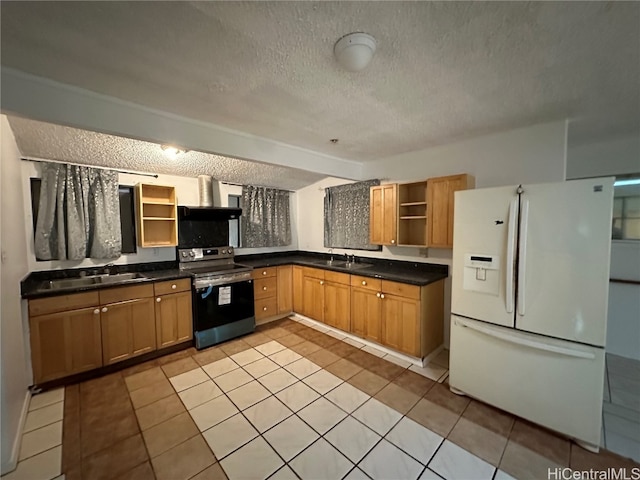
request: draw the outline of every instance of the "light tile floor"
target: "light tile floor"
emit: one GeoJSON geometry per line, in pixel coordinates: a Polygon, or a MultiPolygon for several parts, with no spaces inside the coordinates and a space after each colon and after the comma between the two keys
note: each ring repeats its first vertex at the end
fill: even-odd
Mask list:
{"type": "Polygon", "coordinates": [[[604,389],[603,420],[603,431],[602,446],[621,455],[632,458],[640,463],[640,361],[630,359],[607,353],[606,360],[606,373],[604,389]]]}
{"type": "MultiPolygon", "coordinates": [[[[26,424],[19,468],[4,478],[33,480],[56,478],[63,471],[68,479],[242,479],[373,479],[546,478],[547,469],[556,465],[576,469],[638,466],[633,462],[604,451],[597,455],[586,452],[564,438],[474,400],[454,395],[448,391],[448,354],[444,350],[423,368],[354,340],[341,342],[338,334],[307,321],[283,320],[259,327],[254,334],[200,352],[190,349],[66,389],[71,403],[66,409],[63,389],[33,396],[26,424]],[[102,419],[108,439],[94,444],[102,419]]],[[[605,445],[620,448],[625,457],[636,455],[638,412],[633,399],[640,398],[636,383],[638,370],[624,358],[608,357],[605,391],[605,445]]]]}
{"type": "Polygon", "coordinates": [[[62,430],[64,407],[64,388],[59,388],[32,397],[30,403],[24,426],[17,468],[1,478],[8,480],[35,480],[64,479],[64,475],[61,475],[62,442],[62,430]]]}

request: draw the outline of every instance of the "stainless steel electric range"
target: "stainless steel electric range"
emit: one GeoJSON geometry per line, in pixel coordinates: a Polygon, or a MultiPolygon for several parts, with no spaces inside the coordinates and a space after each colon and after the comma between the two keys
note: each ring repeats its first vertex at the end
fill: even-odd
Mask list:
{"type": "Polygon", "coordinates": [[[179,269],[192,274],[193,318],[195,344],[197,349],[202,349],[229,339],[253,332],[255,327],[253,282],[250,267],[234,263],[234,247],[226,246],[221,247],[178,249],[179,269]]]}

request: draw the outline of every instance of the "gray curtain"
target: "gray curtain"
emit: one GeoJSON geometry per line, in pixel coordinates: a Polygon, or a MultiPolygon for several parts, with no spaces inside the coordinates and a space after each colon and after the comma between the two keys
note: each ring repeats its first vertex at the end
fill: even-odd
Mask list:
{"type": "Polygon", "coordinates": [[[291,244],[291,232],[289,198],[289,192],[277,189],[253,186],[243,186],[242,193],[242,218],[241,222],[242,232],[241,245],[248,248],[261,247],[287,246],[291,244]]]}
{"type": "Polygon", "coordinates": [[[381,184],[379,180],[371,180],[326,188],[324,202],[324,246],[328,248],[341,248],[371,250],[380,250],[381,246],[369,244],[370,192],[370,187],[381,184]]]}
{"type": "Polygon", "coordinates": [[[42,163],[42,180],[38,215],[35,236],[35,251],[37,260],[79,260],[85,258],[109,259],[118,257],[121,252],[121,230],[117,172],[113,171],[56,163],[42,163]]]}

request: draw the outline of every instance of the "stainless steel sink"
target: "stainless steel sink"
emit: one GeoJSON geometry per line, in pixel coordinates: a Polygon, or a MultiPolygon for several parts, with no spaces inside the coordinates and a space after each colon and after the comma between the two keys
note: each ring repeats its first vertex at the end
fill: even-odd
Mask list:
{"type": "Polygon", "coordinates": [[[75,278],[52,280],[44,283],[44,288],[52,290],[74,288],[96,285],[101,285],[124,282],[137,279],[146,278],[145,275],[135,272],[131,273],[111,274],[98,275],[75,278]]]}
{"type": "Polygon", "coordinates": [[[342,261],[330,260],[325,260],[321,261],[315,262],[316,264],[321,265],[331,266],[333,267],[351,269],[349,270],[371,267],[373,264],[362,263],[358,263],[342,261]]]}
{"type": "Polygon", "coordinates": [[[97,276],[101,279],[99,283],[116,283],[124,281],[146,278],[146,276],[136,272],[131,273],[124,273],[107,275],[103,275],[97,276]]]}

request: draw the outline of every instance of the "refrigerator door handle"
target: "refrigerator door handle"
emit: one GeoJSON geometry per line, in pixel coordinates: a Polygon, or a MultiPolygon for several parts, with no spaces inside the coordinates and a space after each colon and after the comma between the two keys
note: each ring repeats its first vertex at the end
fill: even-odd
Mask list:
{"type": "Polygon", "coordinates": [[[518,260],[519,264],[518,269],[518,283],[517,287],[518,293],[517,306],[519,315],[524,317],[526,310],[525,297],[526,287],[525,283],[526,279],[526,261],[527,239],[529,208],[529,200],[523,198],[520,224],[519,245],[519,256],[518,260]]]}
{"type": "Polygon", "coordinates": [[[516,227],[518,208],[518,198],[516,197],[510,202],[508,224],[507,252],[506,267],[506,290],[505,294],[506,304],[506,309],[507,313],[513,313],[514,309],[514,257],[516,245],[516,227]]]}
{"type": "Polygon", "coordinates": [[[511,343],[535,349],[559,354],[571,357],[587,359],[591,360],[595,359],[595,355],[592,353],[559,346],[533,340],[523,337],[514,335],[510,333],[488,328],[474,323],[468,323],[461,319],[456,317],[455,320],[456,325],[476,331],[485,335],[489,336],[511,343]]]}

